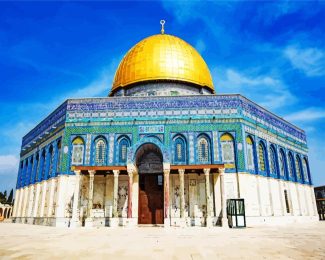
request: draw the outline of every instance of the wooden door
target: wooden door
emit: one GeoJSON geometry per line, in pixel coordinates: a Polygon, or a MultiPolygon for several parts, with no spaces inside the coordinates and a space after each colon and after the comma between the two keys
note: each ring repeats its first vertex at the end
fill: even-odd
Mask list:
{"type": "Polygon", "coordinates": [[[139,204],[138,208],[139,208],[138,214],[139,218],[138,220],[139,224],[163,224],[164,218],[163,219],[164,214],[163,209],[163,176],[161,175],[140,174],[139,179],[139,204]]]}

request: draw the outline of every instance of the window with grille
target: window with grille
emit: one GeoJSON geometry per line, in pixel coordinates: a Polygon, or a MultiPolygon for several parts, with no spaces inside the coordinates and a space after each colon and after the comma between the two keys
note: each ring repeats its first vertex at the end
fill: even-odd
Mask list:
{"type": "Polygon", "coordinates": [[[307,183],[309,181],[308,172],[308,168],[306,159],[303,159],[303,166],[304,178],[307,183]]]}
{"type": "Polygon", "coordinates": [[[273,173],[277,173],[276,164],[276,156],[274,148],[271,145],[270,150],[270,171],[273,173]]]}
{"type": "Polygon", "coordinates": [[[175,154],[174,159],[175,157],[175,162],[185,162],[185,143],[183,139],[179,137],[179,138],[176,139],[175,144],[175,154]]]}
{"type": "Polygon", "coordinates": [[[284,153],[281,149],[280,154],[280,174],[283,178],[285,175],[285,160],[284,153]]]}
{"type": "Polygon", "coordinates": [[[259,168],[261,171],[265,171],[265,154],[264,147],[261,142],[259,145],[258,152],[259,150],[259,168]]]}
{"type": "Polygon", "coordinates": [[[298,156],[296,158],[296,168],[297,180],[301,180],[301,175],[300,160],[298,156]]]}
{"type": "Polygon", "coordinates": [[[119,146],[119,161],[123,163],[127,161],[127,148],[129,145],[128,141],[125,138],[121,140],[119,146]]]}
{"type": "Polygon", "coordinates": [[[248,169],[253,170],[255,169],[254,163],[253,146],[253,142],[251,138],[250,137],[246,137],[246,141],[247,155],[247,165],[248,169]]]}
{"type": "Polygon", "coordinates": [[[104,140],[100,139],[96,141],[96,148],[95,161],[96,165],[101,165],[105,164],[106,152],[106,142],[104,140]]]}
{"type": "Polygon", "coordinates": [[[284,194],[285,198],[286,209],[287,213],[291,213],[290,212],[289,200],[287,190],[284,190],[284,194]]]}
{"type": "Polygon", "coordinates": [[[72,164],[75,165],[81,165],[83,163],[84,149],[84,144],[83,140],[79,137],[78,137],[73,141],[72,156],[72,164]]]}
{"type": "Polygon", "coordinates": [[[294,161],[291,153],[289,153],[289,175],[291,179],[294,175],[294,161]]]}
{"type": "Polygon", "coordinates": [[[207,139],[204,137],[200,137],[198,143],[198,161],[201,162],[208,162],[209,160],[209,149],[208,144],[209,146],[207,139]]]}
{"type": "Polygon", "coordinates": [[[234,142],[233,137],[229,134],[223,134],[221,137],[221,143],[222,157],[222,161],[226,163],[234,163],[235,159],[234,158],[234,142]]]}

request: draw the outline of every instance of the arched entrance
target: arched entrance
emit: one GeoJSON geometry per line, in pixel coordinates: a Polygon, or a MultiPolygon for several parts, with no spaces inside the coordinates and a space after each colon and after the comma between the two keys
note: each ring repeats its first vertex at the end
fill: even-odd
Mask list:
{"type": "Polygon", "coordinates": [[[136,164],[138,168],[139,178],[139,193],[138,216],[138,224],[164,224],[164,201],[163,170],[163,156],[159,148],[155,145],[151,143],[148,143],[141,146],[138,150],[136,154],[136,164]]]}

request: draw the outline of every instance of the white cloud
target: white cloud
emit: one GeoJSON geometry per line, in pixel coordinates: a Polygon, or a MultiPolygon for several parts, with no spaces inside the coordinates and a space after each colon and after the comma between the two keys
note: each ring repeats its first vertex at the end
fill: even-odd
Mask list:
{"type": "Polygon", "coordinates": [[[325,75],[325,52],[316,48],[301,48],[297,46],[288,46],[284,51],[284,55],[290,62],[293,67],[304,72],[306,75],[311,77],[316,76],[321,76],[325,75]]]}
{"type": "Polygon", "coordinates": [[[273,110],[280,108],[293,103],[296,101],[296,97],[288,90],[287,86],[283,83],[281,79],[276,77],[267,75],[263,75],[255,76],[248,73],[239,72],[233,69],[227,69],[219,71],[214,70],[214,77],[217,81],[216,88],[217,93],[238,93],[248,97],[249,98],[268,109],[273,110]]]}
{"type": "Polygon", "coordinates": [[[325,119],[325,110],[313,107],[311,107],[288,115],[286,116],[285,117],[286,120],[294,122],[304,122],[308,121],[309,122],[322,119],[325,119]]]}
{"type": "Polygon", "coordinates": [[[19,160],[16,156],[12,155],[0,155],[0,176],[4,175],[8,175],[16,173],[18,169],[19,160]]]}

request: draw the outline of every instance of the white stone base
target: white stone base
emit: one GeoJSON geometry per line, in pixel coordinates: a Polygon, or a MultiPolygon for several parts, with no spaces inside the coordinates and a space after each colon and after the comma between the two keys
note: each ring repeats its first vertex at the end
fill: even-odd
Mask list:
{"type": "Polygon", "coordinates": [[[109,226],[112,227],[118,227],[119,225],[119,218],[110,218],[109,221],[109,226]]]}
{"type": "Polygon", "coordinates": [[[93,227],[93,218],[86,218],[85,221],[85,227],[89,228],[93,227]]]}
{"type": "Polygon", "coordinates": [[[69,227],[70,220],[67,218],[56,218],[55,221],[55,227],[69,227]]]}
{"type": "Polygon", "coordinates": [[[165,218],[164,221],[164,226],[165,228],[169,228],[171,225],[171,223],[170,218],[165,218]]]}
{"type": "Polygon", "coordinates": [[[273,216],[265,217],[261,216],[257,217],[251,216],[246,216],[246,226],[251,226],[272,225],[284,225],[294,223],[308,223],[317,222],[319,221],[318,216],[273,216]]]}
{"type": "Polygon", "coordinates": [[[81,227],[82,226],[80,220],[78,219],[71,219],[70,223],[70,227],[72,228],[81,227]]]}

